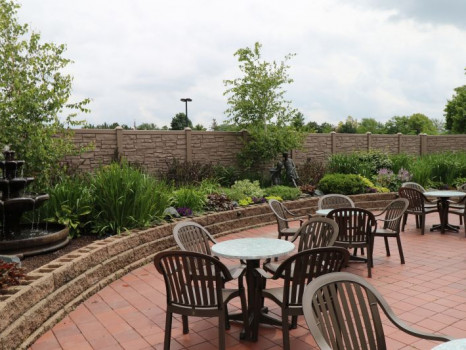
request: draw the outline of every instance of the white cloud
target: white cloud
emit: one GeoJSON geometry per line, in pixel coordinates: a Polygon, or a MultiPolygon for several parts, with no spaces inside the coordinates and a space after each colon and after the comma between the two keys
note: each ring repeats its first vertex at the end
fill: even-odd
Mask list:
{"type": "Polygon", "coordinates": [[[290,75],[296,81],[287,88],[287,98],[309,119],[336,123],[351,115],[356,118],[373,117],[383,122],[395,115],[408,115],[419,112],[434,118],[441,118],[446,100],[451,97],[454,88],[465,84],[464,73],[466,53],[466,29],[458,23],[456,12],[466,13],[466,3],[455,2],[454,12],[439,11],[433,2],[412,1],[409,8],[401,2],[384,3],[376,8],[365,0],[360,0],[357,7],[342,0],[316,1],[240,0],[236,1],[182,0],[172,2],[141,0],[79,0],[23,0],[19,19],[42,33],[43,40],[68,44],[67,56],[76,61],[68,70],[74,77],[75,98],[90,97],[92,113],[86,117],[90,123],[117,122],[129,124],[147,122],[168,126],[174,114],[185,111],[180,97],[190,97],[194,100],[188,106],[188,113],[194,124],[201,123],[208,128],[213,117],[219,122],[225,119],[224,112],[227,107],[223,80],[237,77],[239,72],[233,52],[242,47],[253,46],[255,41],[263,43],[263,57],[268,60],[280,60],[288,53],[298,54],[290,62],[290,75]],[[415,16],[414,6],[423,3],[423,10],[415,16]]]}

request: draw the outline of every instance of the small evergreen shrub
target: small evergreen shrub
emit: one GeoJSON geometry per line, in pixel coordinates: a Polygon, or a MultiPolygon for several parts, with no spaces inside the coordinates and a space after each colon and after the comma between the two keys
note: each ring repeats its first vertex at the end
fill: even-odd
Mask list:
{"type": "Polygon", "coordinates": [[[318,188],[323,192],[327,194],[333,193],[349,195],[354,194],[360,194],[366,192],[366,185],[363,179],[359,175],[351,174],[341,174],[337,173],[335,174],[328,174],[323,177],[319,183],[318,188]]]}
{"type": "Polygon", "coordinates": [[[248,197],[255,197],[260,198],[264,196],[264,191],[260,188],[259,181],[255,181],[251,182],[250,180],[238,180],[240,181],[235,181],[234,185],[230,189],[224,192],[233,200],[239,202],[239,201],[248,197]]]}

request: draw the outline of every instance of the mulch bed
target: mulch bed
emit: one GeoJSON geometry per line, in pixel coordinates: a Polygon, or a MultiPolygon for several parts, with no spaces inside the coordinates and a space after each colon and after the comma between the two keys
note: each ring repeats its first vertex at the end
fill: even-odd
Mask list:
{"type": "Polygon", "coordinates": [[[21,262],[21,266],[25,269],[26,273],[30,272],[60,257],[73,251],[81,248],[90,244],[99,238],[96,236],[90,236],[84,235],[79,237],[71,239],[69,244],[62,248],[56,251],[39,255],[24,258],[21,262]]]}

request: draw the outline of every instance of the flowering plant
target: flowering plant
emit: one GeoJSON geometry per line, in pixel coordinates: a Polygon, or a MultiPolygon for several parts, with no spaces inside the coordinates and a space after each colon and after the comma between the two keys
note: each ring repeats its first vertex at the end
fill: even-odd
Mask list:
{"type": "Polygon", "coordinates": [[[185,207],[181,207],[176,209],[177,211],[180,215],[181,216],[191,216],[193,212],[192,213],[192,209],[185,207]]]}

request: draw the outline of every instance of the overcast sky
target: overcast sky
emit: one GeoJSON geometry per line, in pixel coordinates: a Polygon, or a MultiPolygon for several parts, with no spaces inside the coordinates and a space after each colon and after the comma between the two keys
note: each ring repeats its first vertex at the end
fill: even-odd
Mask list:
{"type": "Polygon", "coordinates": [[[117,122],[131,125],[145,122],[168,126],[175,113],[185,112],[180,98],[189,97],[193,100],[188,106],[188,114],[193,123],[210,127],[213,117],[219,122],[225,120],[226,101],[224,80],[238,78],[240,73],[234,53],[238,48],[253,47],[256,41],[261,42],[264,59],[280,61],[287,53],[297,53],[291,60],[289,73],[294,82],[286,87],[286,98],[292,101],[292,105],[304,114],[306,121],[338,123],[350,115],[358,120],[369,117],[384,122],[394,116],[422,113],[431,118],[443,119],[444,106],[454,93],[454,88],[466,84],[466,0],[289,0],[285,1],[269,0],[179,0],[171,1],[149,0],[20,0],[19,18],[41,34],[43,40],[67,44],[66,56],[75,62],[67,69],[74,78],[74,95],[76,99],[91,98],[91,113],[85,117],[92,124],[117,122]]]}

